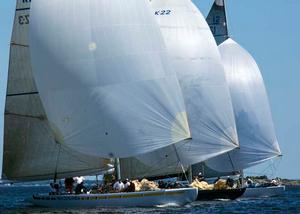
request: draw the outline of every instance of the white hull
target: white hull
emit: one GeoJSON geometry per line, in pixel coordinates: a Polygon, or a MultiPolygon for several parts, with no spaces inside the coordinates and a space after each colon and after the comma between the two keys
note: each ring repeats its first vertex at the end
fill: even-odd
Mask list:
{"type": "Polygon", "coordinates": [[[169,189],[154,191],[135,192],[129,193],[118,193],[96,194],[65,195],[35,195],[32,200],[33,204],[37,206],[53,208],[67,208],[90,207],[150,207],[169,204],[172,204],[180,206],[195,201],[197,197],[198,190],[194,188],[183,188],[181,189],[169,189]]]}
{"type": "Polygon", "coordinates": [[[246,198],[252,197],[250,198],[263,197],[267,197],[278,196],[284,194],[285,188],[285,186],[272,186],[270,187],[261,187],[251,188],[247,188],[245,192],[242,196],[243,198],[248,197],[246,198]]]}

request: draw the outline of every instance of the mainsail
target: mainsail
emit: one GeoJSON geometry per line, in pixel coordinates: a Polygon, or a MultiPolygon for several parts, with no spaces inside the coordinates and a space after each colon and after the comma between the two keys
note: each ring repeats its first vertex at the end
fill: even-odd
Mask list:
{"type": "Polygon", "coordinates": [[[208,23],[213,34],[218,45],[220,44],[229,38],[228,33],[227,19],[226,12],[225,7],[226,9],[225,1],[223,0],[215,0],[209,13],[206,19],[207,23],[208,23]]]}
{"type": "Polygon", "coordinates": [[[234,116],[228,87],[226,82],[223,68],[219,52],[216,44],[208,26],[202,15],[193,4],[190,0],[152,0],[151,5],[154,11],[166,44],[168,52],[171,57],[171,61],[178,77],[183,94],[187,110],[189,124],[191,132],[191,139],[176,144],[153,152],[138,156],[134,159],[121,160],[122,170],[122,174],[128,177],[141,176],[153,176],[167,174],[172,174],[181,170],[180,164],[187,166],[213,157],[236,148],[238,144],[234,116]]]}
{"type": "Polygon", "coordinates": [[[9,66],[5,112],[4,135],[3,178],[13,180],[32,180],[51,179],[55,177],[59,178],[71,176],[86,175],[97,173],[108,168],[107,164],[108,160],[90,156],[84,155],[62,145],[57,143],[50,129],[48,121],[41,103],[39,92],[36,87],[32,72],[30,60],[30,49],[28,45],[28,33],[29,19],[30,1],[18,0],[16,11],[11,42],[9,66]]]}
{"type": "Polygon", "coordinates": [[[147,0],[65,0],[35,0],[32,4],[30,29],[30,43],[33,71],[39,93],[55,138],[60,144],[89,155],[95,155],[103,157],[127,157],[152,151],[175,143],[190,137],[184,103],[176,75],[170,67],[162,37],[147,0]]]}
{"type": "MultiPolygon", "coordinates": [[[[216,170],[226,172],[241,170],[258,164],[275,157],[278,157],[281,153],[276,136],[266,91],[261,73],[255,61],[249,53],[227,35],[223,38],[229,38],[224,42],[219,46],[225,71],[226,77],[230,90],[237,127],[238,136],[240,144],[240,148],[212,159],[206,162],[208,166],[216,170]]],[[[217,1],[213,6],[206,21],[211,25],[215,24],[211,21],[217,19],[216,16],[220,16],[218,20],[226,20],[224,2],[223,0],[221,6],[218,0],[219,5],[216,8],[217,1]]],[[[227,32],[227,25],[219,22],[216,27],[222,32],[227,32]]],[[[219,34],[215,34],[217,40],[219,34]]]]}

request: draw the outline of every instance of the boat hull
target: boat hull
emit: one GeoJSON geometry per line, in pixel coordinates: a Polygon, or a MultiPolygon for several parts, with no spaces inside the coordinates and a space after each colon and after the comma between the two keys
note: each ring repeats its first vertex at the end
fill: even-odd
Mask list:
{"type": "Polygon", "coordinates": [[[129,193],[118,193],[96,194],[65,195],[34,195],[32,199],[32,203],[37,206],[43,207],[54,208],[66,208],[89,207],[150,207],[170,204],[180,206],[187,204],[196,200],[198,192],[198,190],[194,188],[185,188],[181,189],[169,189],[154,191],[135,192],[129,193]]]}
{"type": "Polygon", "coordinates": [[[278,196],[284,194],[285,188],[285,186],[272,186],[270,187],[263,187],[247,188],[245,192],[242,197],[244,198],[248,198],[265,197],[269,197],[278,196]]]}
{"type": "Polygon", "coordinates": [[[198,190],[198,193],[197,200],[212,200],[221,199],[234,200],[242,196],[244,193],[246,189],[247,188],[236,188],[232,189],[216,190],[198,190]]]}

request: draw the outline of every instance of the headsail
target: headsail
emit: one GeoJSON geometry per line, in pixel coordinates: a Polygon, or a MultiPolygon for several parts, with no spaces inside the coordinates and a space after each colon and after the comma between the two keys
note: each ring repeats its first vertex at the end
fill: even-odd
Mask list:
{"type": "Polygon", "coordinates": [[[236,121],[239,140],[240,144],[240,148],[230,152],[227,154],[217,157],[206,162],[208,166],[219,171],[230,171],[241,170],[255,165],[275,157],[281,155],[280,149],[278,143],[275,132],[270,109],[266,91],[260,71],[256,63],[250,54],[232,39],[229,39],[222,43],[219,47],[225,69],[227,79],[230,89],[236,121]]]}
{"type": "Polygon", "coordinates": [[[176,75],[170,68],[161,34],[152,14],[148,0],[71,0],[67,1],[55,0],[36,0],[32,2],[30,42],[34,76],[40,93],[41,99],[57,141],[69,147],[87,154],[98,155],[104,157],[126,157],[152,151],[175,143],[190,137],[189,129],[183,99],[176,75]]]}
{"type": "Polygon", "coordinates": [[[215,0],[213,5],[206,19],[207,22],[213,34],[218,45],[220,44],[229,38],[228,34],[228,30],[225,6],[225,1],[223,0],[215,0]]]}
{"type": "Polygon", "coordinates": [[[4,136],[4,153],[3,160],[4,164],[3,168],[4,178],[12,180],[29,180],[52,179],[56,173],[58,178],[70,176],[87,175],[107,169],[108,160],[84,155],[56,143],[49,126],[32,73],[30,60],[30,56],[27,36],[28,32],[29,21],[30,1],[17,0],[16,11],[11,42],[9,67],[5,111],[4,136]]]}
{"type": "Polygon", "coordinates": [[[249,53],[233,40],[228,37],[228,32],[227,28],[226,15],[225,0],[216,0],[207,18],[207,22],[211,27],[213,33],[218,44],[222,43],[219,47],[221,54],[227,81],[230,89],[240,145],[240,148],[232,151],[228,153],[207,161],[207,165],[212,168],[219,171],[226,172],[241,170],[255,165],[281,154],[276,137],[267,95],[261,73],[255,61],[249,53]]]}
{"type": "MultiPolygon", "coordinates": [[[[190,0],[151,0],[151,6],[152,6],[164,38],[171,61],[178,77],[183,94],[187,110],[188,118],[192,139],[177,143],[173,146],[157,150],[137,157],[137,159],[150,166],[147,170],[144,166],[139,168],[143,171],[137,172],[138,167],[134,168],[137,175],[145,174],[149,177],[149,171],[155,174],[181,170],[179,162],[186,166],[205,160],[231,150],[237,147],[238,143],[232,106],[228,87],[226,82],[223,68],[219,52],[216,44],[208,26],[202,15],[190,0]]],[[[137,166],[137,161],[130,160],[137,166]]],[[[127,164],[123,160],[123,165],[127,164]]],[[[123,173],[127,173],[125,168],[123,173]]]]}

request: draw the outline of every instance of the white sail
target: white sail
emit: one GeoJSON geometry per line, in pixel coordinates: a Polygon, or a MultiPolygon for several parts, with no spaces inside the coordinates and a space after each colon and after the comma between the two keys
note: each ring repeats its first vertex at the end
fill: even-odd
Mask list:
{"type": "Polygon", "coordinates": [[[279,146],[276,137],[267,95],[262,76],[256,63],[250,54],[232,39],[229,39],[222,43],[219,47],[225,69],[227,81],[229,85],[233,104],[236,121],[239,140],[240,144],[240,148],[230,152],[227,154],[214,158],[206,162],[207,165],[212,168],[219,171],[229,171],[245,169],[277,156],[281,154],[279,146]]]}
{"type": "Polygon", "coordinates": [[[36,0],[32,2],[30,41],[34,76],[49,120],[57,141],[64,145],[84,153],[105,157],[126,157],[143,153],[167,146],[190,137],[184,104],[178,81],[175,74],[170,68],[161,34],[152,14],[148,0],[64,0],[36,0]]]}
{"type": "Polygon", "coordinates": [[[17,0],[16,11],[11,42],[9,67],[5,111],[4,135],[3,178],[14,180],[29,180],[52,179],[55,175],[59,178],[70,176],[87,175],[107,169],[108,160],[84,155],[56,143],[51,131],[41,103],[40,97],[33,78],[30,60],[30,49],[28,45],[28,37],[30,1],[17,0]]]}
{"type": "Polygon", "coordinates": [[[144,163],[150,166],[151,171],[155,171],[155,167],[164,168],[172,166],[177,172],[179,161],[185,166],[205,160],[236,148],[238,144],[234,116],[228,87],[226,82],[223,68],[218,48],[207,24],[201,13],[197,9],[190,0],[152,0],[151,4],[162,32],[172,64],[178,77],[183,94],[187,110],[188,118],[192,139],[180,142],[172,146],[136,157],[144,163]]]}

